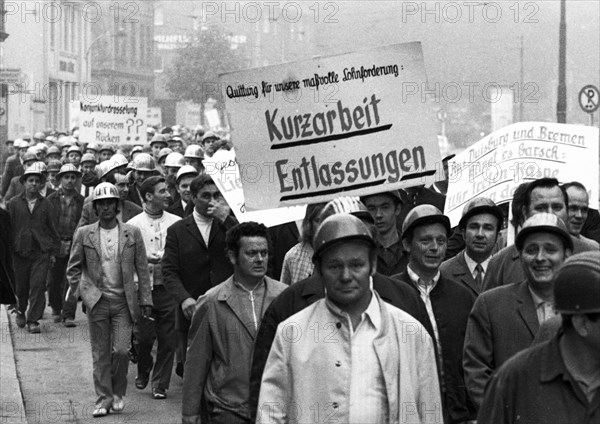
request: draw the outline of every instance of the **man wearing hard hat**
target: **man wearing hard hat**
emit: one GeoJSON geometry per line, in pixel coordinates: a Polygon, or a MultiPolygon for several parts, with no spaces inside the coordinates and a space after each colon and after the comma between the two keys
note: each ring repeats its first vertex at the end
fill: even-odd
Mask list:
{"type": "Polygon", "coordinates": [[[514,355],[530,346],[541,324],[555,315],[553,307],[553,281],[560,267],[573,250],[573,241],[563,220],[554,214],[544,212],[535,214],[527,219],[517,237],[515,244],[520,256],[520,262],[525,278],[512,284],[487,291],[479,295],[470,314],[464,345],[463,359],[466,384],[472,399],[477,405],[481,405],[486,385],[494,371],[514,355]]]}
{"type": "MultiPolygon", "coordinates": [[[[377,249],[370,230],[360,219],[349,214],[336,214],[324,220],[315,234],[313,261],[325,287],[325,299],[321,299],[279,324],[263,375],[258,405],[257,423],[289,423],[289,405],[295,405],[295,411],[323,416],[327,414],[344,423],[399,422],[443,422],[440,390],[433,341],[423,326],[409,314],[384,302],[373,289],[373,275],[376,267],[377,249]]],[[[299,421],[311,421],[303,415],[299,421]]]]}
{"type": "Polygon", "coordinates": [[[66,270],[73,236],[82,213],[84,197],[77,192],[76,186],[81,174],[75,165],[69,163],[62,166],[56,177],[60,184],[57,191],[53,193],[48,197],[54,222],[60,237],[60,249],[50,269],[48,281],[48,291],[49,303],[52,309],[53,321],[56,323],[63,322],[66,327],[75,327],[74,321],[77,303],[72,301],[63,302],[69,286],[66,280],[66,270]]]}
{"type": "Polygon", "coordinates": [[[14,241],[14,253],[13,258],[18,305],[16,323],[22,329],[27,323],[27,328],[30,333],[41,333],[39,320],[42,319],[45,306],[45,300],[46,279],[49,265],[59,250],[59,236],[51,215],[51,205],[39,192],[41,187],[45,184],[44,170],[46,165],[42,162],[36,162],[27,168],[21,178],[21,182],[24,186],[24,191],[9,202],[7,208],[10,214],[14,241]]]}
{"type": "Polygon", "coordinates": [[[555,309],[562,317],[562,329],[551,340],[521,352],[505,363],[492,378],[488,385],[478,419],[482,423],[510,423],[514,422],[547,423],[600,423],[600,252],[585,252],[569,257],[556,275],[553,288],[555,309]]]}
{"type": "Polygon", "coordinates": [[[128,352],[133,326],[141,317],[147,318],[152,312],[152,298],[150,278],[144,241],[138,228],[121,222],[117,219],[120,195],[116,187],[109,183],[100,183],[94,190],[93,204],[100,222],[82,227],[76,231],[67,270],[67,277],[72,298],[79,292],[86,307],[93,362],[93,373],[94,385],[97,397],[92,415],[98,417],[107,415],[111,409],[118,413],[124,409],[123,397],[127,387],[127,374],[129,362],[128,352]]]}

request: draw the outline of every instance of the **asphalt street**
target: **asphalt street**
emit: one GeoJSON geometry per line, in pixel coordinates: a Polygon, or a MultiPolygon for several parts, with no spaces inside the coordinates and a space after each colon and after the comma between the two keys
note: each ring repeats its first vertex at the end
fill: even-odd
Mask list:
{"type": "Polygon", "coordinates": [[[17,328],[13,314],[6,320],[6,308],[2,308],[1,348],[2,352],[2,379],[0,386],[2,405],[0,417],[0,424],[9,423],[47,424],[52,423],[140,423],[181,423],[181,399],[182,379],[173,373],[167,400],[154,400],[151,395],[150,383],[144,391],[135,388],[136,365],[130,363],[124,412],[117,414],[113,413],[101,418],[92,418],[95,396],[92,378],[92,358],[86,317],[82,312],[79,303],[76,318],[77,328],[67,328],[60,324],[52,323],[50,308],[46,309],[41,325],[42,334],[29,334],[25,329],[17,328]],[[16,364],[16,378],[11,377],[11,350],[16,364]],[[16,391],[21,390],[21,397],[16,391]]]}

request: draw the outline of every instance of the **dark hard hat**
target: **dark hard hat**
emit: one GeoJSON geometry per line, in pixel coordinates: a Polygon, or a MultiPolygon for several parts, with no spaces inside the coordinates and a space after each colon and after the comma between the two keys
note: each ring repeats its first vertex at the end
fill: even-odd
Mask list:
{"type": "Polygon", "coordinates": [[[319,258],[323,252],[333,245],[343,241],[360,240],[364,241],[372,247],[376,246],[368,227],[358,217],[345,213],[339,213],[326,218],[319,226],[314,237],[314,246],[315,252],[313,256],[313,261],[319,258]]]}
{"type": "Polygon", "coordinates": [[[530,234],[539,232],[556,234],[563,242],[565,249],[573,250],[573,242],[571,237],[563,220],[554,214],[546,213],[537,213],[526,220],[516,238],[515,244],[520,253],[522,249],[526,239],[530,234]]]}
{"type": "Polygon", "coordinates": [[[590,251],[577,254],[568,258],[558,272],[554,282],[554,296],[555,308],[558,312],[578,314],[581,313],[600,313],[600,251],[590,251]]]}
{"type": "Polygon", "coordinates": [[[465,228],[469,218],[476,215],[487,213],[491,214],[498,219],[498,224],[497,229],[500,230],[504,217],[502,210],[490,199],[485,197],[478,197],[471,200],[463,209],[462,216],[459,222],[459,228],[465,228]]]}
{"type": "Polygon", "coordinates": [[[403,204],[403,201],[400,194],[399,190],[392,190],[390,191],[377,193],[363,196],[361,198],[362,203],[366,204],[366,200],[370,197],[377,196],[387,196],[393,199],[396,204],[401,203],[399,204],[403,204]]]}
{"type": "Polygon", "coordinates": [[[438,223],[443,225],[446,230],[447,235],[449,235],[451,230],[450,220],[435,206],[428,204],[423,204],[415,207],[407,214],[402,225],[402,237],[403,239],[409,236],[414,230],[416,227],[438,223]]]}

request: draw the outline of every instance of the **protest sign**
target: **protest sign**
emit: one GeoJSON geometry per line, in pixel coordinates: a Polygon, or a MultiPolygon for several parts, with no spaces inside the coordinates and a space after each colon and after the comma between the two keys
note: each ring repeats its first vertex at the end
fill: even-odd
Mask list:
{"type": "Polygon", "coordinates": [[[244,195],[240,178],[239,168],[236,159],[235,151],[219,150],[211,157],[203,160],[204,167],[213,180],[239,222],[255,221],[270,227],[297,220],[303,219],[305,214],[306,206],[283,207],[283,208],[255,211],[250,211],[246,210],[244,195]]]}
{"type": "Polygon", "coordinates": [[[80,140],[87,142],[103,143],[112,145],[141,144],[146,143],[147,98],[123,96],[98,96],[92,99],[80,99],[79,123],[80,127],[80,140]]]}
{"type": "Polygon", "coordinates": [[[420,42],[382,47],[365,51],[226,74],[221,77],[233,137],[235,141],[247,207],[265,209],[288,205],[328,201],[341,195],[359,196],[414,185],[433,182],[436,168],[442,169],[435,124],[418,89],[427,84],[420,42]]]}
{"type": "Polygon", "coordinates": [[[147,126],[158,127],[162,126],[162,111],[160,107],[148,107],[147,117],[146,124],[147,126]]]}
{"type": "Polygon", "coordinates": [[[590,205],[597,205],[599,194],[598,128],[576,125],[536,122],[522,122],[507,126],[490,134],[460,153],[449,162],[449,184],[444,212],[450,219],[453,226],[458,224],[464,207],[471,199],[482,196],[490,198],[498,204],[511,201],[515,190],[522,183],[545,177],[557,178],[560,183],[578,181],[587,187],[590,198],[590,205]]]}

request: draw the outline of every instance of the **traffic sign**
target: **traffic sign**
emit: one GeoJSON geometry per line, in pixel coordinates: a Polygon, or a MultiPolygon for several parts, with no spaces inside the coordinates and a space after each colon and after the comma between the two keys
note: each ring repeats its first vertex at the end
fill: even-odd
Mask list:
{"type": "Polygon", "coordinates": [[[579,104],[583,111],[591,114],[597,111],[599,107],[600,103],[600,92],[596,86],[592,85],[587,85],[583,87],[579,93],[579,104]]]}

